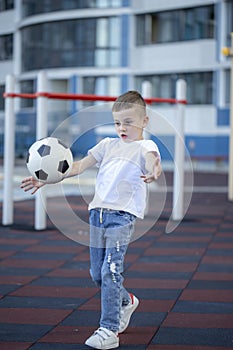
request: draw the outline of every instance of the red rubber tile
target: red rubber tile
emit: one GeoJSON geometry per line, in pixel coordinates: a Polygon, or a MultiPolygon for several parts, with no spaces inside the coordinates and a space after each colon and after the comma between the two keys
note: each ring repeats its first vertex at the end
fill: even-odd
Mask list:
{"type": "Polygon", "coordinates": [[[62,321],[67,316],[72,313],[72,310],[57,310],[53,309],[25,308],[1,308],[0,319],[0,323],[4,323],[25,324],[35,324],[54,325],[62,321]]]}
{"type": "Polygon", "coordinates": [[[26,252],[36,252],[59,253],[74,253],[79,254],[81,253],[83,249],[80,249],[80,247],[68,246],[55,246],[57,245],[52,246],[39,245],[35,246],[32,246],[23,250],[26,252]]]}
{"type": "Polygon", "coordinates": [[[185,327],[192,328],[232,328],[233,322],[233,315],[215,314],[206,314],[184,313],[174,313],[169,313],[163,324],[164,327],[176,327],[187,328],[185,327]]]}
{"type": "Polygon", "coordinates": [[[218,242],[214,242],[209,245],[209,249],[220,249],[233,250],[233,243],[226,243],[218,242]]]}
{"type": "Polygon", "coordinates": [[[18,238],[0,238],[0,245],[18,245],[20,246],[31,245],[39,243],[42,240],[36,239],[32,239],[26,238],[28,239],[18,238]]]}
{"type": "Polygon", "coordinates": [[[232,273],[222,272],[196,272],[194,276],[193,275],[193,280],[201,280],[212,281],[210,280],[217,281],[233,281],[233,275],[232,273]]]}
{"type": "Polygon", "coordinates": [[[161,236],[158,240],[160,242],[178,242],[185,243],[183,242],[192,243],[198,242],[196,243],[205,242],[209,242],[211,239],[211,237],[203,237],[197,236],[199,237],[191,236],[182,236],[176,235],[174,232],[174,235],[161,236]]]}
{"type": "Polygon", "coordinates": [[[88,261],[90,260],[90,256],[89,252],[84,252],[80,254],[78,254],[75,258],[74,256],[73,261],[88,261]]]}
{"type": "MultiPolygon", "coordinates": [[[[200,231],[205,234],[211,234],[215,233],[216,229],[216,223],[220,224],[220,220],[217,220],[213,225],[212,222],[213,219],[211,218],[210,222],[211,224],[207,226],[203,225],[204,226],[199,226],[195,227],[192,223],[189,225],[182,226],[178,226],[176,230],[173,232],[173,236],[174,235],[181,233],[184,233],[190,235],[191,238],[193,236],[191,235],[195,232],[199,233],[200,231]]],[[[207,224],[208,222],[208,218],[206,222],[207,224]]],[[[202,215],[200,214],[194,214],[197,215],[202,215]]],[[[168,237],[170,236],[169,234],[168,237]]]]}
{"type": "Polygon", "coordinates": [[[136,248],[140,248],[140,249],[149,247],[151,244],[151,242],[150,241],[146,242],[148,241],[140,242],[142,241],[138,242],[140,241],[134,241],[134,242],[130,244],[130,248],[132,249],[136,248]]]}
{"type": "Polygon", "coordinates": [[[100,303],[100,299],[98,298],[93,298],[89,300],[88,301],[78,308],[78,310],[100,311],[101,308],[100,303]]]}
{"type": "MultiPolygon", "coordinates": [[[[221,228],[224,229],[228,229],[233,230],[233,224],[231,223],[224,223],[224,221],[221,225],[221,228]]],[[[232,217],[229,217],[229,220],[232,220],[232,217]]]]}
{"type": "Polygon", "coordinates": [[[233,295],[232,290],[195,290],[188,289],[184,290],[180,297],[180,300],[199,301],[218,302],[233,302],[233,295]]]}
{"type": "Polygon", "coordinates": [[[87,338],[91,336],[91,334],[97,329],[93,327],[79,326],[73,327],[75,326],[58,326],[50,332],[42,338],[41,337],[40,342],[52,343],[73,344],[84,344],[87,338]]]}
{"type": "Polygon", "coordinates": [[[152,271],[157,272],[155,271],[162,272],[191,272],[195,271],[198,266],[198,263],[150,263],[146,263],[138,262],[140,263],[136,263],[131,266],[130,266],[128,270],[145,271],[152,271]]]}
{"type": "Polygon", "coordinates": [[[0,251],[0,259],[4,259],[11,256],[17,252],[13,250],[11,251],[0,251]]]}
{"type": "Polygon", "coordinates": [[[23,285],[29,283],[34,280],[38,276],[13,276],[9,275],[11,276],[1,276],[1,284],[14,284],[23,285]]]}
{"type": "Polygon", "coordinates": [[[201,255],[205,252],[205,248],[163,248],[158,248],[154,247],[156,248],[148,248],[144,253],[144,255],[148,256],[152,256],[175,255],[201,255]]]}
{"type": "Polygon", "coordinates": [[[28,268],[38,268],[42,269],[45,268],[49,269],[56,268],[64,264],[64,261],[58,260],[46,260],[18,259],[6,259],[8,260],[4,260],[2,263],[3,266],[13,267],[28,268]]]}
{"type": "Polygon", "coordinates": [[[33,343],[23,342],[4,342],[0,341],[0,349],[3,350],[25,350],[29,349],[32,344],[33,343]]]}
{"type": "Polygon", "coordinates": [[[136,254],[128,253],[130,254],[126,254],[125,258],[125,262],[126,264],[128,263],[132,263],[134,262],[139,258],[140,254],[136,254]]]}
{"type": "Polygon", "coordinates": [[[142,301],[141,299],[137,310],[137,312],[169,312],[172,308],[174,306],[175,302],[174,300],[147,300],[143,299],[142,301]]]}
{"type": "Polygon", "coordinates": [[[125,284],[126,288],[145,288],[150,289],[148,288],[161,289],[181,289],[185,288],[188,282],[188,280],[183,280],[167,279],[158,279],[152,278],[154,279],[132,278],[128,278],[125,280],[125,284]]]}
{"type": "Polygon", "coordinates": [[[221,231],[218,233],[216,233],[215,238],[217,238],[226,239],[226,240],[230,238],[231,240],[232,236],[233,228],[228,232],[224,232],[226,231],[221,232],[221,231]]]}
{"type": "Polygon", "coordinates": [[[27,285],[11,293],[10,295],[15,296],[23,296],[44,297],[55,297],[76,298],[89,298],[93,296],[98,292],[98,288],[90,288],[76,287],[54,286],[35,286],[27,285]]]}
{"type": "Polygon", "coordinates": [[[219,264],[233,264],[233,256],[227,256],[215,255],[213,256],[207,255],[203,257],[202,263],[206,263],[219,264]]]}
{"type": "Polygon", "coordinates": [[[79,278],[86,277],[90,277],[90,274],[88,270],[83,270],[71,269],[59,268],[61,269],[56,269],[46,274],[46,276],[55,277],[71,277],[69,278],[75,277],[79,278]]]}

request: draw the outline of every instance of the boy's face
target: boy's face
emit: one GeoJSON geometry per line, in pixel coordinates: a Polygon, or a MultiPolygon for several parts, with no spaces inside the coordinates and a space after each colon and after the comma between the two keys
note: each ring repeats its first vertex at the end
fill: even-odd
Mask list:
{"type": "Polygon", "coordinates": [[[131,108],[129,109],[124,110],[117,112],[112,112],[113,116],[115,127],[117,134],[123,141],[127,142],[141,140],[143,139],[143,128],[147,125],[148,121],[148,117],[145,115],[144,117],[137,108],[131,108]]]}

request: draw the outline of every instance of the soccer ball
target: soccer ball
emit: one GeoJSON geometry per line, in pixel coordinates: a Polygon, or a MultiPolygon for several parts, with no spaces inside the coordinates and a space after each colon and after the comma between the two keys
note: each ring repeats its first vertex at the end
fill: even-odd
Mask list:
{"type": "Polygon", "coordinates": [[[70,149],[60,140],[56,138],[52,137],[47,137],[35,142],[29,149],[27,159],[27,167],[32,176],[38,180],[44,183],[56,183],[62,180],[70,171],[72,167],[73,161],[73,157],[70,149]]]}

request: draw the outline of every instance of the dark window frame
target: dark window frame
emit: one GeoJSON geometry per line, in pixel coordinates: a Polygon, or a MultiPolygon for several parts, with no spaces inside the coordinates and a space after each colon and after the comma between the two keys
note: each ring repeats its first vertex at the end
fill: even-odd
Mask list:
{"type": "Polygon", "coordinates": [[[189,105],[196,104],[194,105],[213,104],[214,88],[214,72],[205,72],[186,73],[172,74],[166,74],[135,76],[136,88],[140,90],[143,81],[150,81],[152,85],[152,96],[162,98],[175,98],[176,81],[179,79],[184,79],[187,83],[187,100],[189,105]],[[164,96],[164,84],[169,87],[166,92],[166,96],[164,96]]]}
{"type": "Polygon", "coordinates": [[[166,43],[184,41],[214,38],[215,32],[215,9],[214,5],[208,5],[204,6],[196,7],[174,10],[141,14],[136,16],[136,46],[166,43]]]}
{"type": "Polygon", "coordinates": [[[5,35],[0,35],[0,61],[11,60],[13,59],[13,34],[3,34],[5,35]]]}

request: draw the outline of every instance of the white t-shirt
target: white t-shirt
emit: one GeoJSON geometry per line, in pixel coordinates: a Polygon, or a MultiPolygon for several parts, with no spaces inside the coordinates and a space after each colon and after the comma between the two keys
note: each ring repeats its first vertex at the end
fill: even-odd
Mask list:
{"type": "Polygon", "coordinates": [[[89,150],[88,154],[92,154],[97,161],[97,165],[99,169],[96,180],[95,193],[94,197],[90,204],[88,209],[90,210],[94,208],[105,208],[126,211],[140,218],[144,218],[144,211],[146,206],[147,188],[146,184],[140,176],[147,173],[145,166],[145,156],[147,152],[156,152],[160,155],[157,145],[151,140],[144,140],[129,142],[125,142],[118,138],[105,138],[95,146],[89,150]]]}

